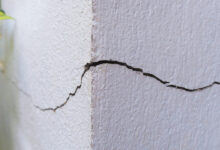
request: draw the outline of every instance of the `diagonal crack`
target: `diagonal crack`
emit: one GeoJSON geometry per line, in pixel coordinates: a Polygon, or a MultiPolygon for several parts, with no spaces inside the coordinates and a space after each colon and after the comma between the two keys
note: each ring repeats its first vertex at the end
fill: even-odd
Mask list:
{"type": "Polygon", "coordinates": [[[211,87],[215,85],[220,85],[220,82],[215,81],[211,83],[208,85],[202,87],[196,88],[187,88],[185,87],[172,84],[168,84],[171,82],[163,80],[155,75],[150,73],[144,72],[143,69],[135,67],[132,66],[124,62],[122,62],[114,60],[101,60],[97,61],[88,63],[84,66],[84,70],[81,76],[80,84],[75,88],[74,92],[70,93],[69,94],[64,103],[61,104],[55,107],[41,108],[43,107],[37,106],[35,105],[36,108],[42,111],[52,111],[56,112],[56,110],[63,107],[69,102],[70,98],[71,97],[75,96],[80,88],[82,87],[82,82],[84,77],[87,72],[88,71],[89,71],[91,67],[96,67],[100,65],[106,64],[117,65],[125,67],[130,70],[141,73],[143,76],[150,77],[158,81],[162,84],[166,85],[166,87],[173,88],[187,92],[198,92],[206,89],[211,87]]]}
{"type": "Polygon", "coordinates": [[[3,76],[5,79],[6,80],[12,85],[14,86],[16,90],[17,90],[21,93],[27,97],[31,98],[31,95],[29,94],[24,90],[18,86],[16,82],[8,77],[7,75],[3,74],[0,75],[4,75],[3,76]]]}

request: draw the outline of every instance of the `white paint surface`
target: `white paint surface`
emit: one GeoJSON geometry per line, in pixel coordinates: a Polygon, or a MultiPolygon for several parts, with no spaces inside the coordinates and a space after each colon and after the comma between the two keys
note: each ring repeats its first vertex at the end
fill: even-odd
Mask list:
{"type": "Polygon", "coordinates": [[[90,108],[91,98],[91,76],[87,74],[83,82],[84,86],[78,93],[76,97],[72,98],[66,107],[56,112],[42,112],[33,106],[36,105],[43,107],[54,107],[63,103],[66,99],[69,93],[73,91],[80,81],[80,76],[83,70],[83,65],[90,60],[91,30],[92,17],[90,0],[67,0],[63,1],[59,0],[41,0],[35,1],[31,0],[3,0],[3,6],[6,12],[16,19],[16,29],[14,41],[14,49],[11,63],[8,67],[8,72],[13,71],[9,78],[16,83],[18,89],[20,89],[18,98],[16,100],[18,101],[19,123],[19,133],[18,137],[20,141],[18,149],[27,150],[59,150],[63,149],[68,150],[83,150],[90,149],[91,137],[91,112],[90,108]],[[29,94],[27,97],[22,91],[29,94]]]}
{"type": "Polygon", "coordinates": [[[8,87],[14,87],[13,91],[17,90],[15,101],[18,105],[19,128],[18,133],[18,144],[17,149],[28,150],[85,150],[89,149],[102,150],[135,150],[156,149],[173,150],[210,149],[215,150],[219,149],[220,129],[220,109],[219,94],[220,86],[214,86],[204,91],[193,93],[169,88],[155,80],[120,66],[107,64],[92,69],[92,75],[88,72],[83,80],[83,86],[69,102],[55,113],[50,111],[44,113],[33,106],[52,107],[62,104],[79,83],[84,64],[91,60],[110,59],[117,60],[142,69],[174,84],[190,88],[202,87],[214,81],[220,81],[220,65],[219,61],[220,53],[220,2],[216,0],[188,0],[184,1],[178,0],[165,1],[161,0],[93,0],[93,6],[91,0],[41,0],[37,1],[23,0],[4,0],[3,6],[8,14],[16,18],[16,29],[14,41],[14,49],[7,70],[7,74],[10,81],[8,87]],[[92,20],[92,10],[94,15],[92,20]]]}
{"type": "MultiPolygon", "coordinates": [[[[172,0],[168,1],[160,0],[94,0],[95,24],[93,31],[94,43],[93,60],[107,59],[111,59],[125,62],[133,66],[142,68],[145,71],[156,75],[163,79],[175,84],[189,88],[195,88],[204,86],[215,81],[220,81],[220,10],[220,0],[205,0],[201,1],[195,0],[172,0]]],[[[193,93],[189,93],[175,89],[168,88],[152,78],[146,77],[122,67],[110,65],[103,65],[93,70],[92,98],[93,110],[93,148],[96,150],[142,150],[146,149],[155,150],[191,150],[195,149],[204,150],[210,149],[214,150],[218,150],[220,146],[220,86],[214,86],[204,91],[193,93]]]]}

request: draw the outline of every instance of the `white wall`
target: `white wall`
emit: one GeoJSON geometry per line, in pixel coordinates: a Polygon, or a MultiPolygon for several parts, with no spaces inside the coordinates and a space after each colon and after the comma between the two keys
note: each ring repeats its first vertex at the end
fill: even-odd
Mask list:
{"type": "Polygon", "coordinates": [[[219,85],[215,85],[202,91],[192,92],[167,87],[156,80],[122,66],[109,64],[100,65],[87,72],[83,79],[82,88],[78,90],[76,96],[70,98],[67,104],[55,112],[51,111],[42,111],[36,108],[35,105],[45,108],[53,108],[65,102],[70,92],[74,92],[75,88],[80,84],[80,76],[84,70],[83,65],[90,61],[108,60],[113,59],[144,70],[157,76],[173,84],[189,88],[197,88],[205,86],[215,81],[219,81],[220,65],[219,61],[220,51],[220,22],[219,18],[220,2],[216,0],[188,0],[184,1],[178,0],[165,1],[161,0],[91,0],[68,0],[64,1],[58,0],[41,0],[37,1],[23,0],[4,0],[3,6],[8,14],[16,18],[16,30],[14,40],[14,50],[11,55],[6,74],[8,79],[7,83],[14,95],[14,103],[17,104],[18,126],[17,149],[28,150],[51,150],[69,149],[84,150],[89,149],[102,150],[167,149],[219,149],[220,121],[219,85]]]}
{"type": "Polygon", "coordinates": [[[81,150],[90,149],[91,137],[91,111],[90,107],[91,99],[91,75],[87,73],[83,82],[84,85],[78,93],[76,97],[72,98],[65,109],[59,109],[55,113],[51,111],[43,112],[33,106],[36,105],[43,107],[54,107],[64,102],[70,92],[74,91],[75,87],[80,83],[80,76],[83,70],[83,65],[90,60],[91,29],[92,17],[90,0],[68,0],[64,1],[56,0],[40,0],[36,1],[24,0],[3,0],[3,7],[7,13],[16,19],[16,29],[14,41],[14,50],[11,59],[10,64],[7,69],[10,80],[7,84],[12,84],[17,89],[18,95],[16,99],[18,107],[19,132],[18,136],[20,147],[17,146],[17,149],[28,150],[59,150],[63,149],[67,150],[74,149],[81,150]]]}
{"type": "MultiPolygon", "coordinates": [[[[95,22],[96,26],[93,30],[93,60],[107,59],[111,59],[123,62],[142,69],[159,77],[174,84],[188,88],[196,88],[204,86],[216,81],[220,81],[220,65],[219,61],[220,55],[220,1],[216,0],[205,0],[201,1],[195,0],[172,0],[168,1],[160,0],[94,0],[93,9],[95,13],[95,22]]],[[[219,100],[220,96],[220,86],[216,85],[205,90],[192,93],[186,91],[173,88],[169,88],[155,80],[120,66],[119,65],[99,65],[93,72],[92,96],[93,112],[93,146],[95,150],[101,150],[105,149],[112,150],[142,150],[146,149],[157,150],[169,150],[178,149],[190,150],[194,149],[205,150],[209,149],[216,150],[220,148],[220,104],[219,100]]]]}

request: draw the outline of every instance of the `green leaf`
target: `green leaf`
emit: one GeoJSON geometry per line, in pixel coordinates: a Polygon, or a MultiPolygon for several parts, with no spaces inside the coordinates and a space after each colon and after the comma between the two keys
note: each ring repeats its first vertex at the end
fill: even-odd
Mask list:
{"type": "Polygon", "coordinates": [[[15,19],[11,17],[6,15],[3,11],[0,11],[0,20],[4,20],[13,19],[15,19]]]}

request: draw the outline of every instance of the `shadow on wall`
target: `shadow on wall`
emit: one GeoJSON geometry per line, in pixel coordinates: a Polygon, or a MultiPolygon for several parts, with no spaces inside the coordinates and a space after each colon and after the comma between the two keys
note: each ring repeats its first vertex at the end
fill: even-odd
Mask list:
{"type": "Polygon", "coordinates": [[[13,66],[12,65],[11,61],[13,53],[13,47],[14,39],[13,39],[15,23],[13,20],[0,20],[0,150],[13,150],[14,146],[13,142],[15,137],[14,137],[16,130],[16,125],[18,120],[17,116],[17,112],[16,105],[18,97],[18,93],[11,80],[10,79],[13,74],[13,69],[9,69],[13,66]]]}

